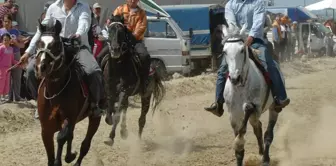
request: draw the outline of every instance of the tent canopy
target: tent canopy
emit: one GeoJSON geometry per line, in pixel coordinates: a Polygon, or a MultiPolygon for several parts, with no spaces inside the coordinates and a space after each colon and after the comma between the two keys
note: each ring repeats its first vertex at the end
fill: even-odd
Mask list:
{"type": "Polygon", "coordinates": [[[306,6],[305,8],[309,10],[316,10],[331,9],[336,9],[336,0],[324,0],[319,2],[306,6]]]}

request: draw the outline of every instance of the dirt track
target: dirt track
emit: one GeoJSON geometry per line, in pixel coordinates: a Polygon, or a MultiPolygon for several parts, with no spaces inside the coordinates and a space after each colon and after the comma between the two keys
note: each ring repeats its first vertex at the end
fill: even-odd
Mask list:
{"type": "MultiPolygon", "coordinates": [[[[199,166],[236,165],[232,145],[234,137],[226,113],[221,119],[203,111],[203,107],[213,102],[215,75],[209,75],[192,78],[178,79],[167,83],[168,93],[164,102],[153,118],[149,112],[142,142],[137,140],[138,119],[140,112],[139,108],[130,108],[128,112],[128,123],[129,136],[127,140],[121,140],[119,133],[120,125],[118,128],[116,141],[113,147],[106,146],[103,142],[110,132],[111,127],[102,122],[98,132],[95,136],[89,153],[84,160],[83,165],[90,166],[147,166],[151,165],[162,166],[199,166]]],[[[282,65],[282,69],[286,76],[286,84],[292,103],[280,116],[278,124],[275,130],[275,139],[270,153],[275,165],[291,166],[330,165],[336,165],[336,143],[334,131],[335,122],[336,94],[336,59],[315,59],[304,63],[296,62],[282,65]]],[[[41,166],[46,165],[47,160],[41,139],[39,122],[33,120],[31,108],[19,108],[25,105],[8,104],[0,106],[0,166],[41,166]]],[[[252,162],[257,159],[257,143],[251,127],[248,127],[245,160],[252,162]]],[[[74,142],[74,150],[79,151],[79,147],[86,132],[87,119],[76,126],[74,142]]],[[[267,125],[266,120],[268,116],[267,112],[262,118],[264,131],[267,125]]]]}

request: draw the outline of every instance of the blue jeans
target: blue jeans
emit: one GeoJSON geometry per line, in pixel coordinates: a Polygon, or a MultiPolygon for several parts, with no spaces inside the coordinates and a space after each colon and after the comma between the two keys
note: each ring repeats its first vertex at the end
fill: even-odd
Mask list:
{"type": "MultiPolygon", "coordinates": [[[[280,71],[277,63],[272,57],[269,53],[265,44],[259,42],[257,43],[252,43],[251,47],[260,51],[260,53],[258,56],[260,61],[266,70],[268,73],[269,71],[270,78],[272,82],[271,90],[272,90],[273,97],[275,97],[279,100],[283,100],[287,99],[287,96],[284,84],[281,78],[280,71]]],[[[216,102],[221,103],[225,102],[223,94],[226,82],[226,74],[228,70],[227,64],[224,55],[222,58],[222,62],[220,66],[217,74],[218,74],[216,85],[216,102]]]]}

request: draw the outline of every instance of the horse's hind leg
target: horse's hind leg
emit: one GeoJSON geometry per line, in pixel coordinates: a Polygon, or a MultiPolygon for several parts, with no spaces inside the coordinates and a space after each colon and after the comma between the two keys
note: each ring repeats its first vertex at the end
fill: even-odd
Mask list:
{"type": "Polygon", "coordinates": [[[65,157],[65,161],[68,163],[70,163],[75,160],[76,156],[77,156],[77,152],[72,153],[71,150],[72,152],[72,143],[73,137],[74,125],[70,125],[72,126],[69,126],[69,132],[67,136],[67,152],[65,157]]]}
{"type": "Polygon", "coordinates": [[[271,109],[269,111],[269,120],[267,129],[264,135],[265,151],[264,150],[263,161],[263,166],[268,166],[270,165],[270,161],[269,150],[273,140],[274,135],[274,131],[273,131],[278,118],[278,114],[275,110],[271,109]]]}
{"type": "Polygon", "coordinates": [[[122,140],[123,139],[127,139],[128,135],[128,133],[126,121],[126,117],[127,117],[126,115],[129,102],[128,101],[128,97],[125,97],[121,103],[122,115],[121,128],[120,132],[122,140]]]}
{"type": "Polygon", "coordinates": [[[63,147],[67,140],[67,136],[69,135],[71,129],[69,123],[68,125],[68,120],[64,120],[62,129],[59,132],[57,136],[57,143],[58,145],[56,159],[54,165],[55,166],[61,166],[62,164],[62,159],[61,159],[63,147]]]}
{"type": "Polygon", "coordinates": [[[243,166],[243,162],[245,150],[244,148],[245,142],[244,136],[246,133],[247,123],[251,115],[256,111],[255,106],[251,103],[246,103],[243,105],[243,109],[245,113],[245,115],[243,121],[238,131],[238,133],[235,139],[234,144],[235,154],[237,162],[237,166],[243,166]]]}
{"type": "Polygon", "coordinates": [[[149,110],[150,104],[151,95],[147,96],[141,96],[141,114],[138,121],[139,125],[139,130],[138,135],[140,139],[141,139],[144,126],[145,126],[146,120],[146,116],[149,110]]]}
{"type": "Polygon", "coordinates": [[[92,139],[95,134],[97,131],[100,124],[101,118],[102,117],[89,117],[89,121],[88,128],[85,138],[82,143],[81,146],[80,150],[80,154],[75,165],[76,166],[80,166],[84,157],[86,156],[90,148],[92,139]]]}
{"type": "Polygon", "coordinates": [[[263,155],[264,151],[263,135],[262,130],[262,124],[258,117],[257,116],[255,112],[254,114],[252,114],[249,120],[249,121],[253,128],[253,130],[258,142],[259,152],[260,155],[263,155]]]}

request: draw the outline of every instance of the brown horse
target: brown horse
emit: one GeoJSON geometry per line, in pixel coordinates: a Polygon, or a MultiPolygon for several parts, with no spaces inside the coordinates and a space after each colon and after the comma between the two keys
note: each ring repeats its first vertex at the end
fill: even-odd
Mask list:
{"type": "MultiPolygon", "coordinates": [[[[42,130],[41,132],[43,141],[48,157],[48,166],[62,166],[62,161],[61,159],[63,146],[67,141],[67,149],[65,159],[66,163],[70,163],[76,159],[77,152],[72,153],[72,148],[73,132],[77,123],[87,117],[88,117],[90,108],[89,96],[82,80],[83,73],[82,68],[77,59],[77,55],[81,48],[79,45],[79,41],[75,39],[67,39],[59,36],[62,28],[61,23],[57,20],[55,25],[51,27],[45,26],[40,23],[39,28],[42,34],[41,39],[38,45],[39,48],[36,57],[36,70],[38,77],[42,78],[42,79],[38,92],[38,112],[42,130]],[[55,132],[59,131],[57,138],[57,154],[55,160],[54,142],[53,137],[55,132]]],[[[84,140],[81,145],[80,154],[75,166],[80,166],[83,158],[89,151],[92,139],[99,127],[101,118],[89,116],[89,123],[87,132],[84,140]]]]}
{"type": "Polygon", "coordinates": [[[133,44],[135,39],[133,35],[127,29],[123,24],[123,18],[120,16],[111,16],[111,23],[109,26],[109,33],[110,39],[106,42],[109,46],[109,51],[108,56],[105,57],[103,61],[105,82],[107,82],[107,91],[109,95],[109,109],[106,115],[106,123],[113,126],[108,140],[104,142],[108,145],[113,145],[115,136],[115,131],[120,119],[121,113],[123,113],[120,132],[123,139],[126,139],[128,135],[126,123],[126,114],[128,106],[128,100],[129,96],[133,96],[139,94],[141,98],[141,114],[138,121],[139,129],[138,136],[141,137],[146,121],[146,117],[151,103],[153,104],[153,115],[155,110],[155,109],[162,100],[165,94],[165,88],[163,84],[162,76],[159,75],[159,72],[155,72],[155,68],[152,68],[147,76],[141,73],[145,70],[143,70],[141,61],[135,53],[133,44]],[[115,109],[115,101],[118,105],[117,109],[115,109]],[[150,100],[153,95],[153,101],[150,100]]]}

